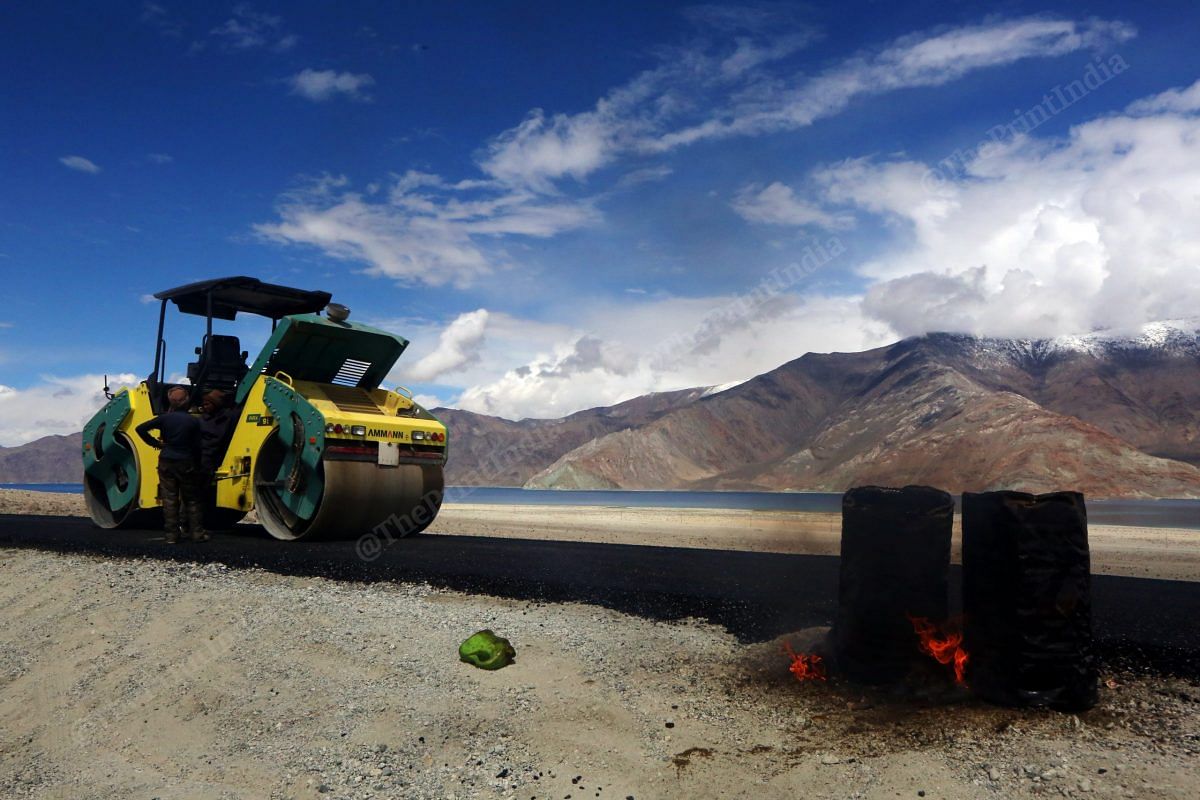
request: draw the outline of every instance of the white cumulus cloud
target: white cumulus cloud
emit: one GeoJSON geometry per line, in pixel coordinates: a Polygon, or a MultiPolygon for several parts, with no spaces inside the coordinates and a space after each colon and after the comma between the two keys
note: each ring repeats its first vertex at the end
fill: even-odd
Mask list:
{"type": "Polygon", "coordinates": [[[866,294],[865,309],[904,336],[937,329],[1020,337],[1047,336],[1106,328],[1126,329],[1148,321],[1191,316],[1200,303],[1200,192],[1200,112],[1200,82],[1133,103],[1128,110],[1079,124],[1062,139],[1021,136],[981,148],[959,174],[930,183],[928,166],[910,161],[851,160],[820,172],[827,200],[883,216],[903,231],[894,244],[859,269],[872,283],[866,294]]]}
{"type": "Polygon", "coordinates": [[[456,371],[479,361],[489,315],[487,309],[479,309],[458,316],[439,336],[437,348],[410,367],[400,371],[407,379],[416,382],[430,382],[448,373],[456,371]]]}
{"type": "MultiPolygon", "coordinates": [[[[108,401],[103,394],[104,375],[89,374],[69,377],[43,376],[38,382],[27,388],[0,387],[0,446],[16,446],[47,435],[67,435],[80,431],[88,419],[108,401]]],[[[138,378],[132,374],[108,375],[110,385],[115,391],[118,387],[136,385],[138,378]]]]}
{"type": "Polygon", "coordinates": [[[486,172],[506,183],[530,186],[545,192],[551,189],[551,180],[569,176],[580,179],[607,163],[613,158],[618,135],[617,122],[603,111],[572,116],[556,115],[548,119],[542,109],[535,109],[517,126],[501,134],[490,143],[488,156],[483,165],[486,172]]]}
{"type": "MultiPolygon", "coordinates": [[[[440,389],[433,403],[511,418],[562,416],[586,408],[615,403],[652,392],[739,382],[772,369],[809,351],[855,351],[883,344],[895,338],[885,324],[862,315],[861,297],[801,296],[783,291],[765,298],[754,292],[694,298],[619,298],[581,302],[572,311],[569,322],[545,322],[489,310],[484,334],[475,345],[461,348],[478,355],[437,376],[437,383],[458,389],[440,389]]],[[[405,362],[421,363],[440,350],[453,354],[456,348],[443,342],[450,326],[409,319],[371,319],[370,324],[402,334],[413,343],[387,381],[412,386],[412,373],[405,362]]],[[[473,320],[448,338],[473,340],[478,320],[473,320]]]]}
{"type": "Polygon", "coordinates": [[[576,329],[543,339],[542,349],[526,362],[469,385],[451,404],[455,407],[513,419],[558,417],[589,407],[612,404],[652,392],[739,382],[774,368],[809,351],[856,351],[888,342],[891,336],[886,326],[863,316],[859,297],[799,296],[781,293],[763,312],[742,317],[741,322],[714,332],[712,320],[729,319],[728,309],[742,298],[728,296],[595,304],[580,311],[576,329]]]}

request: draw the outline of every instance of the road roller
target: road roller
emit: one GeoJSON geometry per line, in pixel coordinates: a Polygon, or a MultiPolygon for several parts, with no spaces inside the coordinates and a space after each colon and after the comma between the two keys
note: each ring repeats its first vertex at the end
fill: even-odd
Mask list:
{"type": "Polygon", "coordinates": [[[442,503],[448,429],[403,387],[380,387],[409,342],[400,336],[350,320],[350,309],[332,302],[330,293],[279,286],[242,276],[198,282],[153,295],[160,303],[154,370],[136,386],[104,391],[110,400],[84,427],[82,446],[85,499],[93,522],[102,528],[153,527],[162,519],[157,469],[158,451],[139,439],[133,428],[168,409],[167,393],[178,386],[188,391],[194,409],[205,393],[217,388],[233,399],[233,415],[220,463],[207,490],[206,527],[227,529],[254,509],[262,526],[277,539],[353,538],[370,532],[395,537],[420,532],[434,520],[442,503]],[[185,374],[168,379],[165,322],[169,304],[182,313],[205,317],[206,331],[185,374]],[[213,332],[214,321],[231,322],[243,313],[269,318],[272,333],[252,363],[235,335],[213,332]]]}

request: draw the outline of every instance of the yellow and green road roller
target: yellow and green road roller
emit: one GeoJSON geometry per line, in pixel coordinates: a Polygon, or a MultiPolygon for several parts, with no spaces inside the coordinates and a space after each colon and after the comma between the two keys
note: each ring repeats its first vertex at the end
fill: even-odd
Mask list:
{"type": "Polygon", "coordinates": [[[352,538],[374,530],[398,537],[425,529],[441,508],[448,443],[446,427],[401,387],[391,390],[380,386],[409,343],[400,336],[349,320],[349,308],[330,302],[331,294],[268,284],[249,277],[229,277],[190,284],[154,295],[161,301],[154,371],[135,387],[119,389],[86,426],[83,435],[84,494],[92,520],[101,528],[147,527],[161,511],[157,471],[158,451],[145,444],[132,429],[167,409],[167,392],[178,386],[188,391],[194,407],[208,390],[219,389],[233,397],[236,415],[208,496],[209,527],[226,528],[254,509],[263,527],[278,539],[352,538]],[[183,313],[206,317],[206,332],[183,381],[167,380],[164,323],[171,302],[183,313]],[[213,320],[232,321],[240,314],[255,314],[271,319],[272,332],[255,360],[249,363],[237,337],[213,332],[213,320]]]}

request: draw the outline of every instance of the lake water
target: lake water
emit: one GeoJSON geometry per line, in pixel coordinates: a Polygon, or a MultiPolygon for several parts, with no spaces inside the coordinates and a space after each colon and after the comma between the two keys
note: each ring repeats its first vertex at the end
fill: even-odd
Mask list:
{"type": "MultiPolygon", "coordinates": [[[[837,513],[841,508],[841,493],[634,491],[572,491],[524,489],[507,487],[447,487],[446,503],[479,504],[578,505],[628,507],[710,508],[757,510],[776,510],[837,513]]],[[[1156,500],[1088,500],[1087,505],[1089,521],[1099,524],[1130,525],[1200,529],[1200,500],[1180,499],[1156,500]]],[[[11,488],[53,492],[82,493],[81,484],[0,484],[0,488],[11,488]]]]}
{"type": "Polygon", "coordinates": [[[82,494],[82,484],[72,483],[0,483],[0,489],[15,489],[61,493],[82,494]]]}

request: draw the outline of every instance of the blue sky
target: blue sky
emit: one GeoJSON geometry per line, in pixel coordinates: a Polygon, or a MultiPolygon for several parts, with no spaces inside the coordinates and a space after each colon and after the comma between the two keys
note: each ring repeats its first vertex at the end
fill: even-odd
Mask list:
{"type": "MultiPolygon", "coordinates": [[[[857,350],[933,329],[1011,336],[1054,335],[1189,315],[1200,297],[1200,235],[1194,232],[1200,162],[1200,56],[1196,4],[864,2],[825,7],[804,4],[170,3],[17,4],[0,13],[0,265],[6,302],[0,308],[0,446],[77,429],[97,401],[98,374],[129,376],[149,371],[157,309],[144,295],[193,280],[236,273],[331,292],[359,318],[397,331],[414,343],[392,377],[427,400],[505,416],[554,416],[652,391],[741,381],[809,351],[857,350]]],[[[182,371],[197,327],[176,317],[169,337],[174,371],[182,371]]],[[[236,329],[251,351],[262,340],[262,324],[236,329]]]]}

